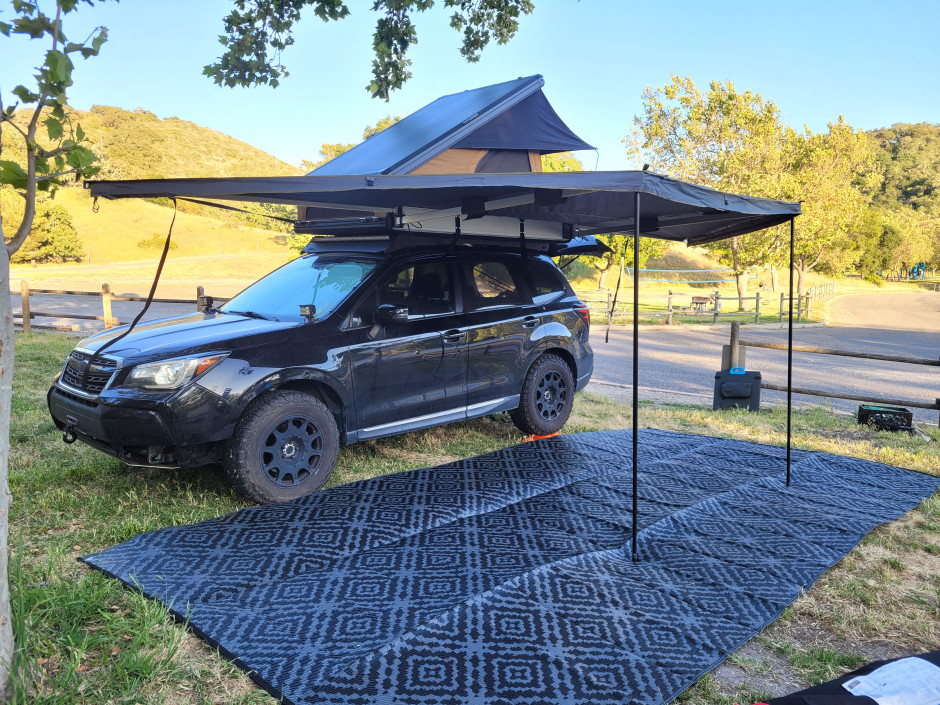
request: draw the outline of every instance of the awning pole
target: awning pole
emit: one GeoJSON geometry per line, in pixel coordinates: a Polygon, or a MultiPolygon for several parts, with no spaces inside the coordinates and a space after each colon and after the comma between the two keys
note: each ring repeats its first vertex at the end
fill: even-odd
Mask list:
{"type": "Polygon", "coordinates": [[[791,426],[792,404],[792,368],[793,346],[793,281],[794,247],[795,218],[791,218],[790,237],[789,287],[788,347],[787,374],[787,434],[786,457],[786,485],[789,486],[791,481],[791,426]]]}
{"type": "Polygon", "coordinates": [[[633,303],[633,379],[632,412],[633,429],[632,440],[633,482],[632,499],[632,561],[639,562],[638,547],[638,380],[638,278],[635,273],[639,270],[640,209],[640,192],[635,192],[634,236],[633,240],[634,252],[633,303]]]}

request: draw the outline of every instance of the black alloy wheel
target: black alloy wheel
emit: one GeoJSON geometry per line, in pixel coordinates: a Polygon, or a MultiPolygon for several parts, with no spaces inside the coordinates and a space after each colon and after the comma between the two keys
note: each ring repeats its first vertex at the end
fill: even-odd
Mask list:
{"type": "Polygon", "coordinates": [[[511,413],[512,422],[523,432],[532,435],[546,435],[557,432],[564,426],[572,410],[575,387],[573,375],[566,362],[557,355],[546,353],[537,359],[528,370],[523,384],[518,408],[511,413]]]}
{"type": "Polygon", "coordinates": [[[312,395],[292,390],[276,390],[260,397],[251,403],[239,421],[225,460],[225,469],[228,480],[241,494],[261,504],[293,499],[317,491],[328,481],[336,463],[339,446],[337,422],[323,401],[312,395]]]}

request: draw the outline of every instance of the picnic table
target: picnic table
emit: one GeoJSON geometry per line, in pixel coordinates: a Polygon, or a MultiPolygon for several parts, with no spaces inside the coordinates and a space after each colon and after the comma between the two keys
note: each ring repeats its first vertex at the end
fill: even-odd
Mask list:
{"type": "Polygon", "coordinates": [[[705,308],[714,301],[714,297],[710,296],[692,296],[690,308],[694,311],[703,312],[707,309],[705,308]]]}

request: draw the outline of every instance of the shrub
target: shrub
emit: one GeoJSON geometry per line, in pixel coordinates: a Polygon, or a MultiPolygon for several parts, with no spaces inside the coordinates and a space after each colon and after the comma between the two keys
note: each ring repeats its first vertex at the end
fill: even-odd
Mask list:
{"type": "Polygon", "coordinates": [[[21,248],[11,258],[11,262],[17,263],[34,261],[39,262],[52,262],[81,261],[84,255],[83,245],[67,209],[62,206],[48,203],[37,203],[37,210],[31,232],[21,248]]]}
{"type": "MultiPolygon", "coordinates": [[[[159,233],[155,233],[149,238],[145,238],[138,241],[137,246],[142,249],[161,249],[164,247],[166,236],[159,233]]],[[[172,250],[177,250],[178,244],[171,239],[169,249],[172,250]]]]}

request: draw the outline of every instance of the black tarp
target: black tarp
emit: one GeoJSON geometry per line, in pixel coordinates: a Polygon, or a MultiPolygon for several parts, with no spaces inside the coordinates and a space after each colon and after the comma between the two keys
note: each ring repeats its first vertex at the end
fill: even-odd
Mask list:
{"type": "Polygon", "coordinates": [[[505,218],[505,237],[518,237],[518,219],[528,224],[564,224],[567,230],[545,228],[558,233],[545,239],[565,239],[575,234],[634,233],[635,194],[641,194],[640,235],[648,237],[702,244],[781,224],[800,214],[800,204],[724,193],[645,171],[548,173],[372,176],[326,176],[175,179],[85,182],[94,197],[120,198],[185,197],[311,206],[334,215],[365,211],[389,215],[390,222],[405,227],[421,227],[423,233],[453,233],[455,216],[473,219],[484,215],[505,218]]]}

